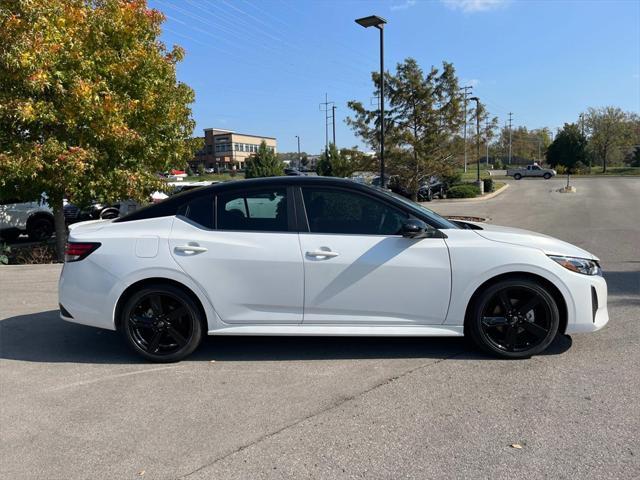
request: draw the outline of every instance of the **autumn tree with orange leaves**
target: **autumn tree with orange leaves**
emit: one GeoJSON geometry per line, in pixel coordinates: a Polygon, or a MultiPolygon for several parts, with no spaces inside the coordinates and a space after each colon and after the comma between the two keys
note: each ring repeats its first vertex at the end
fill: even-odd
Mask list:
{"type": "Polygon", "coordinates": [[[169,50],[159,39],[164,18],[160,12],[148,8],[145,0],[0,0],[0,198],[17,197],[26,200],[34,198],[45,192],[54,211],[58,256],[62,258],[66,233],[63,212],[63,197],[81,206],[92,200],[109,201],[132,198],[141,199],[158,186],[157,172],[184,163],[186,145],[194,127],[190,107],[195,95],[190,88],[176,79],[176,65],[183,57],[184,51],[176,46],[169,50]]]}

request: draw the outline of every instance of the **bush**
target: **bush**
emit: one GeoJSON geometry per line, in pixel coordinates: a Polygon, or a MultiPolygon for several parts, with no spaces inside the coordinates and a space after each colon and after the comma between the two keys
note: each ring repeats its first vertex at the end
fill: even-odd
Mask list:
{"type": "Polygon", "coordinates": [[[484,180],[483,178],[484,187],[484,191],[485,193],[489,193],[494,191],[494,182],[492,178],[485,178],[484,180]]]}
{"type": "Polygon", "coordinates": [[[494,162],[494,169],[499,170],[501,170],[505,168],[505,167],[502,161],[498,159],[494,162]]]}
{"type": "Polygon", "coordinates": [[[447,193],[447,198],[473,198],[480,195],[479,189],[476,185],[470,184],[460,184],[462,185],[457,185],[450,188],[447,193]]]}

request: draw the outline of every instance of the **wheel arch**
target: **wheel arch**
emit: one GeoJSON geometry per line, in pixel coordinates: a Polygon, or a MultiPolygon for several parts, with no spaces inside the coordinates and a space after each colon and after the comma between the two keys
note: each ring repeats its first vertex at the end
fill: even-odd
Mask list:
{"type": "Polygon", "coordinates": [[[540,275],[534,273],[521,271],[515,271],[499,274],[489,279],[476,288],[469,300],[466,307],[464,321],[464,328],[466,334],[467,322],[472,312],[474,304],[481,292],[491,285],[504,280],[511,279],[520,279],[524,278],[536,281],[543,285],[549,292],[556,302],[559,311],[560,321],[558,329],[558,333],[564,334],[566,330],[568,321],[568,311],[567,302],[560,290],[552,281],[540,275]]]}
{"type": "Polygon", "coordinates": [[[205,335],[208,330],[208,322],[207,313],[198,295],[190,288],[184,284],[178,281],[164,277],[149,277],[135,282],[130,285],[123,291],[118,299],[114,312],[114,325],[118,331],[121,325],[121,311],[127,300],[137,291],[149,285],[170,285],[180,289],[190,297],[196,304],[200,312],[202,325],[205,335]]]}
{"type": "Polygon", "coordinates": [[[44,211],[40,211],[42,210],[31,213],[28,217],[26,223],[26,229],[28,230],[31,223],[37,219],[41,218],[45,218],[51,221],[53,225],[55,222],[53,214],[49,212],[44,211]]]}

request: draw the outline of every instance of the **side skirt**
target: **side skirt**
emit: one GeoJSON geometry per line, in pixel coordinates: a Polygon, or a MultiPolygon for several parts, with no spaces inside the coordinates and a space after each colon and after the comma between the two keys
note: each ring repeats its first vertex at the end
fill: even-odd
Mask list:
{"type": "Polygon", "coordinates": [[[297,325],[249,325],[247,326],[230,326],[208,331],[208,335],[234,335],[277,336],[388,336],[411,337],[415,336],[436,337],[458,337],[463,336],[463,326],[438,325],[422,326],[357,326],[297,325]]]}

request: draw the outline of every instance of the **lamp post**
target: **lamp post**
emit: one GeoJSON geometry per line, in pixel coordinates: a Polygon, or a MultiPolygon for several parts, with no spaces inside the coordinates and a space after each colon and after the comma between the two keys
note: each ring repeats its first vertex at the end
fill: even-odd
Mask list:
{"type": "Polygon", "coordinates": [[[357,19],[354,21],[365,28],[374,27],[378,29],[380,33],[379,39],[380,41],[380,186],[384,188],[385,184],[384,139],[385,134],[384,119],[384,26],[387,22],[384,18],[374,15],[357,19]]]}
{"type": "Polygon", "coordinates": [[[300,138],[297,134],[295,137],[297,138],[297,143],[298,161],[298,168],[299,170],[301,166],[301,162],[300,145],[300,138]]]}
{"type": "Polygon", "coordinates": [[[484,186],[480,179],[480,122],[479,97],[472,97],[469,99],[476,102],[476,136],[477,158],[477,185],[479,189],[481,194],[483,194],[484,186]]]}

